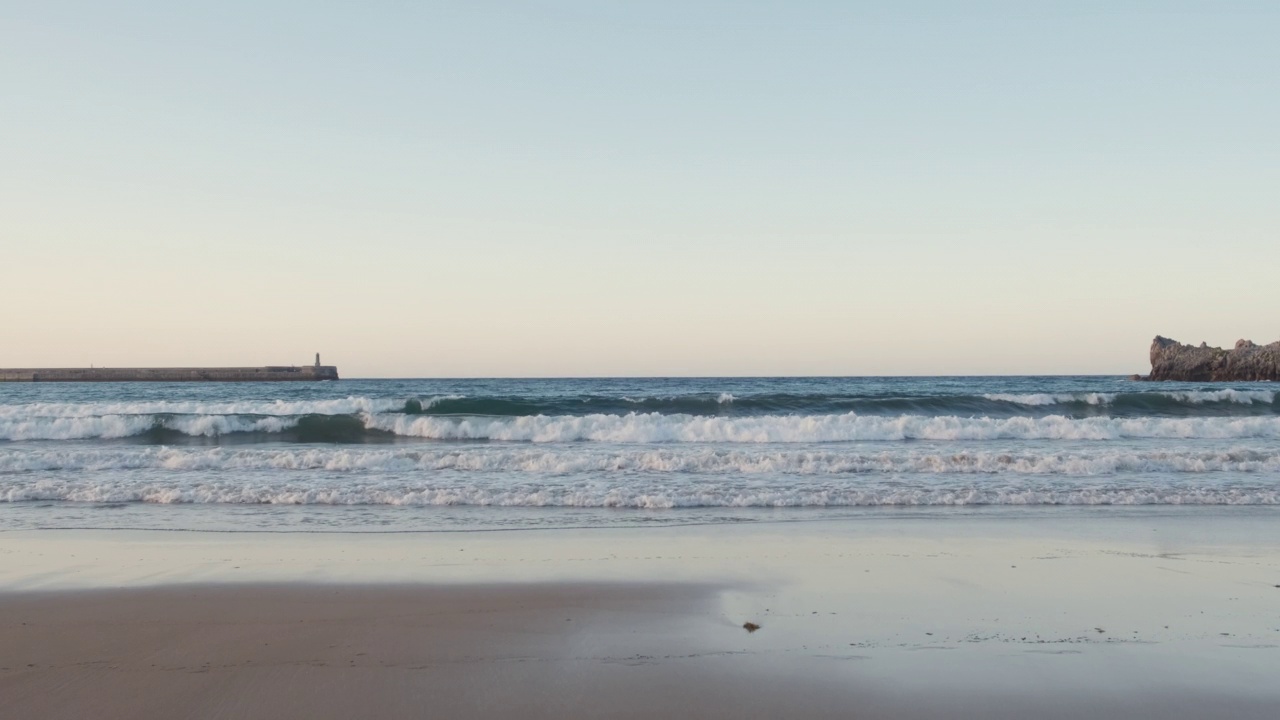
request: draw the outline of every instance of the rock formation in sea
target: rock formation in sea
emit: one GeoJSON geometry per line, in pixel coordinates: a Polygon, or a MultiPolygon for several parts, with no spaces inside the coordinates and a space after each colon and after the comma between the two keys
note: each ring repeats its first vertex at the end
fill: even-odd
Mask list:
{"type": "Polygon", "coordinates": [[[1265,345],[1259,345],[1249,340],[1238,340],[1233,349],[1227,350],[1202,343],[1198,346],[1183,344],[1168,338],[1156,336],[1150,349],[1151,373],[1143,379],[1152,380],[1194,381],[1280,381],[1280,341],[1265,345]]]}

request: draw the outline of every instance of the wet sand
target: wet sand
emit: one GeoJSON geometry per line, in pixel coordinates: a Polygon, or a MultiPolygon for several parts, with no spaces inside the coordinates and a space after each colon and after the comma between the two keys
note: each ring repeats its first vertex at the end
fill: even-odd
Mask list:
{"type": "Polygon", "coordinates": [[[1273,514],[1200,513],[1099,516],[953,518],[861,524],[795,523],[674,529],[362,536],[44,531],[0,534],[0,718],[255,718],[562,717],[1147,718],[1271,718],[1280,699],[1280,543],[1273,514]]]}

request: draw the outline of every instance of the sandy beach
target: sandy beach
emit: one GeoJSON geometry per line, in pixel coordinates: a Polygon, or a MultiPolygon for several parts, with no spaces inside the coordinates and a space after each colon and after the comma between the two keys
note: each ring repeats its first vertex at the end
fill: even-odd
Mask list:
{"type": "Polygon", "coordinates": [[[799,522],[681,528],[396,534],[208,533],[41,531],[0,533],[5,593],[0,599],[0,717],[342,718],[347,717],[893,717],[1271,717],[1280,694],[1270,679],[1280,668],[1280,541],[1272,511],[1151,511],[869,515],[863,523],[799,522]]]}
{"type": "Polygon", "coordinates": [[[725,2],[73,2],[4,2],[0,15],[0,641],[0,720],[1277,720],[1280,716],[1280,218],[1275,197],[1280,165],[1280,2],[725,2]]]}

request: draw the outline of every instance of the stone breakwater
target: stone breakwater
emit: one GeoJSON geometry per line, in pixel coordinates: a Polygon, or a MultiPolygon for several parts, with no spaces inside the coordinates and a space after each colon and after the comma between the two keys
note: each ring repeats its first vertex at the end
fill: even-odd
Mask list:
{"type": "Polygon", "coordinates": [[[337,380],[339,376],[336,366],[314,365],[310,366],[218,367],[168,368],[54,368],[32,369],[0,369],[0,382],[223,382],[302,381],[337,380]]]}
{"type": "Polygon", "coordinates": [[[1231,350],[1208,346],[1205,342],[1197,346],[1179,343],[1172,339],[1156,336],[1150,350],[1151,373],[1142,379],[1156,381],[1187,381],[1194,382],[1217,381],[1280,381],[1280,341],[1265,345],[1259,345],[1249,340],[1239,340],[1231,350]]]}

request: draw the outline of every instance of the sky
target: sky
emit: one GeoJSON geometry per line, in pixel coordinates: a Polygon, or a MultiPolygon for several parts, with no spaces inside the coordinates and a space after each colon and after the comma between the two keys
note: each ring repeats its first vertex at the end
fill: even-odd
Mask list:
{"type": "Polygon", "coordinates": [[[310,364],[316,351],[348,377],[1025,374],[1143,373],[1154,334],[1219,345],[1280,338],[1280,2],[1017,2],[651,1],[77,2],[8,0],[0,14],[0,367],[310,364]]]}

